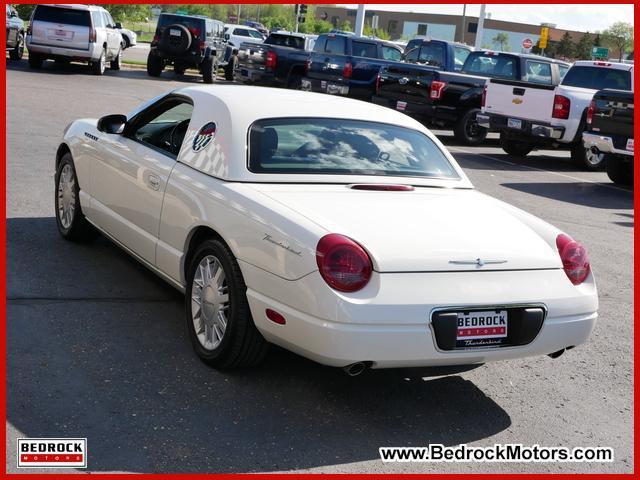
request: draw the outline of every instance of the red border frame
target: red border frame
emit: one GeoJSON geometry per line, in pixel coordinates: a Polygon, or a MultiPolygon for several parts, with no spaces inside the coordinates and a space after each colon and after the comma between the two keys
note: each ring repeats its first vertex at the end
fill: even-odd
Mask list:
{"type": "MultiPolygon", "coordinates": [[[[0,266],[3,276],[0,282],[3,326],[0,330],[0,338],[2,361],[4,365],[2,382],[0,384],[0,411],[5,423],[5,439],[7,435],[6,424],[6,372],[7,339],[6,330],[7,309],[6,294],[7,277],[6,262],[6,253],[8,246],[6,242],[6,97],[6,63],[2,63],[0,83],[4,92],[1,102],[5,112],[0,121],[5,140],[5,146],[1,153],[2,162],[4,166],[0,174],[0,191],[5,201],[0,202],[2,211],[0,234],[0,245],[5,246],[5,255],[0,258],[0,266]]],[[[466,478],[489,479],[495,476],[506,477],[520,476],[532,479],[545,478],[551,476],[555,479],[574,477],[581,474],[322,474],[324,478],[336,479],[341,477],[358,478],[395,478],[400,476],[419,477],[445,476],[450,480],[466,478]]],[[[182,479],[193,478],[248,478],[279,479],[285,475],[291,478],[309,478],[320,474],[178,474],[171,473],[153,474],[125,474],[93,473],[103,478],[130,478],[131,476],[147,478],[178,478],[182,479]]],[[[634,406],[633,410],[634,426],[634,460],[639,457],[640,447],[635,441],[635,434],[640,426],[637,413],[638,404],[635,400],[640,389],[638,383],[637,354],[634,358],[634,384],[633,388],[634,406]]],[[[7,474],[5,465],[4,476],[14,478],[39,478],[45,475],[68,475],[73,473],[55,473],[21,474],[17,473],[7,474]]],[[[634,285],[638,278],[637,272],[640,262],[637,255],[640,242],[634,231],[634,285]]],[[[602,478],[636,478],[635,462],[632,474],[583,474],[602,478]]],[[[571,0],[567,1],[545,1],[544,4],[591,4],[606,5],[601,2],[591,0],[581,1],[571,0]]],[[[639,23],[640,7],[628,0],[615,3],[634,5],[634,27],[639,23]]],[[[634,126],[634,136],[637,136],[640,125],[640,112],[635,108],[634,126]]],[[[634,353],[638,351],[640,339],[634,322],[634,353]]],[[[124,3],[148,4],[153,2],[138,1],[110,0],[109,4],[124,3]]],[[[636,306],[640,298],[640,291],[634,287],[634,318],[637,311],[636,306]]],[[[282,1],[265,2],[257,0],[247,0],[242,4],[289,3],[282,1]]],[[[229,2],[194,0],[188,3],[212,4],[216,3],[225,4],[229,2]]],[[[6,443],[0,441],[2,458],[7,458],[6,443]]],[[[487,4],[513,4],[516,2],[505,0],[493,1],[487,4]]],[[[639,185],[640,173],[636,167],[634,175],[634,184],[639,185]]],[[[433,4],[462,4],[449,0],[439,0],[433,4]]],[[[634,196],[634,213],[640,205],[640,196],[634,196]]],[[[399,3],[401,2],[373,0],[367,4],[399,3]]],[[[542,2],[527,0],[520,4],[538,5],[542,2]]],[[[634,37],[634,51],[639,48],[640,40],[634,37]]],[[[41,2],[29,1],[16,2],[20,4],[36,4],[41,2]]],[[[159,1],[154,4],[164,4],[187,3],[159,1]]],[[[307,1],[308,4],[326,4],[326,2],[307,1]]],[[[637,84],[639,76],[636,70],[634,80],[637,84]]],[[[2,45],[4,50],[7,39],[3,37],[2,45]]],[[[67,0],[55,3],[73,3],[67,0]]],[[[474,1],[469,4],[481,4],[474,1]]],[[[89,2],[100,4],[107,2],[89,2]]]]}

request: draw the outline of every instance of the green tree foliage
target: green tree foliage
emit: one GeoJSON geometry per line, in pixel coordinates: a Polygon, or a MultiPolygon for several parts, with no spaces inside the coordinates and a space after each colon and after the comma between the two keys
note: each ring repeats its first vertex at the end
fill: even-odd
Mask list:
{"type": "Polygon", "coordinates": [[[110,12],[114,20],[122,22],[133,21],[141,21],[151,17],[150,5],[146,4],[114,4],[110,5],[101,5],[110,12]]]}
{"type": "Polygon", "coordinates": [[[27,21],[29,20],[34,9],[36,5],[34,4],[14,4],[13,6],[15,7],[17,11],[19,16],[22,20],[27,21]]]}
{"type": "Polygon", "coordinates": [[[628,49],[633,46],[634,36],[634,29],[632,24],[624,22],[617,22],[602,32],[602,38],[603,44],[611,49],[618,54],[619,60],[622,60],[628,49]]]}
{"type": "Polygon", "coordinates": [[[574,56],[575,52],[574,46],[571,40],[571,37],[567,31],[563,36],[557,46],[556,52],[558,56],[569,58],[571,58],[574,56]]]}
{"type": "Polygon", "coordinates": [[[492,40],[492,41],[495,45],[499,45],[499,50],[501,51],[505,51],[505,45],[508,45],[509,39],[509,35],[505,32],[499,32],[492,40]]]}
{"type": "Polygon", "coordinates": [[[592,38],[588,32],[582,36],[575,46],[575,58],[581,60],[587,60],[591,58],[591,52],[593,44],[592,38]]]}

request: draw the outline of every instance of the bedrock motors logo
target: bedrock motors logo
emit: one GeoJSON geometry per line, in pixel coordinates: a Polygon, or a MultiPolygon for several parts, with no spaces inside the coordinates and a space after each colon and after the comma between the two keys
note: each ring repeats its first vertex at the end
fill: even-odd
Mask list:
{"type": "Polygon", "coordinates": [[[44,438],[34,439],[18,438],[18,459],[17,466],[20,468],[87,468],[87,438],[70,438],[66,439],[56,438],[44,438]]]}

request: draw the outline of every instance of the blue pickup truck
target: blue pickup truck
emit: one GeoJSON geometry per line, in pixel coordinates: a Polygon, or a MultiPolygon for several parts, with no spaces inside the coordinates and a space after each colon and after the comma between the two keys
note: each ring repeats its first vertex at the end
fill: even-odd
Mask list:
{"type": "Polygon", "coordinates": [[[392,43],[381,40],[339,33],[321,34],[316,41],[314,48],[307,61],[305,74],[301,81],[301,90],[341,95],[367,100],[375,93],[376,79],[381,66],[399,62],[402,57],[402,50],[392,43]]]}
{"type": "Polygon", "coordinates": [[[461,70],[467,57],[471,53],[472,49],[469,45],[441,40],[427,39],[414,39],[409,41],[402,56],[404,62],[429,66],[443,71],[456,72],[461,70]]]}

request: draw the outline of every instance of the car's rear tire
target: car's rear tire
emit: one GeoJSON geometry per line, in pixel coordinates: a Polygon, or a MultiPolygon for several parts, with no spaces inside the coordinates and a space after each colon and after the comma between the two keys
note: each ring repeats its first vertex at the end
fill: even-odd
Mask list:
{"type": "Polygon", "coordinates": [[[473,108],[466,111],[458,120],[454,126],[454,136],[457,141],[465,145],[473,146],[478,145],[486,139],[488,133],[487,129],[479,126],[476,120],[476,115],[481,110],[477,108],[473,108]]]}
{"type": "Polygon", "coordinates": [[[154,54],[150,53],[147,60],[147,72],[149,76],[156,77],[160,76],[164,68],[164,64],[162,58],[154,54]]]}
{"type": "Polygon", "coordinates": [[[10,50],[9,56],[10,60],[14,61],[18,61],[22,59],[24,52],[24,37],[22,33],[19,33],[17,37],[17,42],[14,48],[10,50]]]}
{"type": "Polygon", "coordinates": [[[291,74],[288,80],[287,84],[287,88],[290,89],[297,90],[301,90],[302,75],[298,74],[291,74]]]}
{"type": "Polygon", "coordinates": [[[40,69],[42,66],[44,60],[45,59],[36,53],[33,53],[29,52],[29,55],[28,60],[30,68],[35,69],[40,69]]]}
{"type": "Polygon", "coordinates": [[[103,50],[98,60],[91,62],[91,70],[93,74],[99,76],[103,75],[106,69],[106,52],[103,50]]]}
{"type": "Polygon", "coordinates": [[[258,364],[264,357],[268,348],[268,343],[262,336],[254,324],[246,296],[246,287],[238,264],[228,247],[220,240],[211,238],[199,245],[190,259],[186,277],[187,283],[185,299],[187,330],[195,352],[202,361],[213,367],[222,369],[253,366],[258,364]]]}
{"type": "Polygon", "coordinates": [[[586,148],[582,142],[582,141],[571,146],[571,160],[577,165],[589,171],[598,171],[604,169],[605,165],[605,154],[598,152],[597,153],[590,148],[586,148]]]}
{"type": "Polygon", "coordinates": [[[122,47],[118,52],[116,57],[110,62],[110,68],[113,70],[119,70],[121,69],[122,55],[122,47]]]}
{"type": "Polygon", "coordinates": [[[97,232],[85,218],[81,208],[79,197],[79,187],[74,164],[72,157],[70,153],[65,153],[57,166],[55,174],[55,190],[54,201],[57,227],[59,232],[63,238],[72,241],[84,241],[92,239],[96,236],[97,232]]]}
{"type": "Polygon", "coordinates": [[[632,159],[628,163],[624,162],[612,155],[605,155],[605,164],[606,172],[611,181],[618,185],[633,186],[634,181],[633,176],[632,159]]]}
{"type": "Polygon", "coordinates": [[[201,67],[203,82],[209,84],[214,83],[215,79],[217,75],[217,63],[215,57],[209,54],[201,63],[201,67]]]}
{"type": "Polygon", "coordinates": [[[225,72],[225,79],[228,81],[233,81],[234,79],[234,72],[237,67],[238,59],[236,55],[232,55],[229,59],[229,60],[224,70],[225,72]]]}
{"type": "Polygon", "coordinates": [[[532,151],[534,147],[532,144],[515,140],[508,138],[501,134],[500,139],[500,147],[508,154],[512,156],[519,157],[525,157],[532,151]]]}
{"type": "Polygon", "coordinates": [[[130,47],[131,45],[131,43],[128,37],[124,35],[123,36],[123,44],[124,42],[123,48],[126,49],[130,47]]]}

